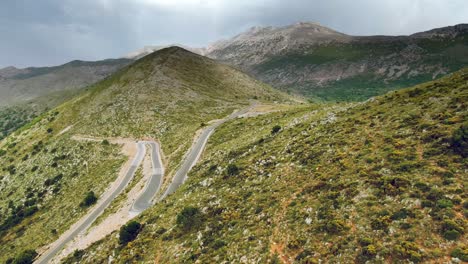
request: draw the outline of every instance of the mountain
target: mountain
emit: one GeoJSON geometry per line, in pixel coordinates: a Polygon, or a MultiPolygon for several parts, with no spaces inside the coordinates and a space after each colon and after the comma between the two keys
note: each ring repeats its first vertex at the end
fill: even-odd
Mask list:
{"type": "Polygon", "coordinates": [[[119,241],[119,232],[115,232],[86,249],[71,254],[63,263],[104,263],[110,259],[123,263],[222,263],[229,262],[252,263],[457,263],[468,260],[466,244],[468,205],[466,198],[466,153],[468,118],[468,68],[443,78],[407,89],[391,92],[364,102],[295,106],[276,112],[253,117],[232,120],[215,131],[200,162],[194,168],[185,184],[177,191],[136,218],[142,227],[134,241],[122,245],[119,241]]]}
{"type": "Polygon", "coordinates": [[[80,92],[81,89],[106,77],[132,62],[132,60],[124,59],[111,59],[95,62],[73,61],[63,65],[51,67],[32,67],[21,69],[13,67],[7,67],[0,70],[0,140],[44,112],[68,100],[80,92]]]}
{"type": "Polygon", "coordinates": [[[106,77],[123,67],[129,64],[132,60],[124,59],[109,59],[107,60],[91,62],[81,61],[73,61],[60,66],[48,67],[33,67],[22,69],[11,67],[0,69],[0,106],[6,106],[29,101],[41,96],[47,95],[54,92],[73,91],[89,85],[106,77]]]}
{"type": "Polygon", "coordinates": [[[116,178],[126,158],[121,146],[111,142],[132,142],[145,139],[156,139],[161,145],[168,180],[191,145],[197,131],[211,121],[227,116],[235,110],[249,106],[252,100],[267,102],[290,100],[287,96],[235,69],[177,47],[172,47],[157,51],[121,69],[103,80],[84,89],[79,95],[38,117],[28,124],[0,141],[0,259],[2,263],[29,248],[41,253],[41,248],[54,241],[89,210],[82,202],[91,191],[98,198],[116,178]],[[81,141],[80,137],[98,139],[81,141]]]}
{"type": "Polygon", "coordinates": [[[364,100],[370,97],[392,90],[431,80],[462,68],[468,63],[468,23],[428,31],[407,36],[351,36],[338,32],[315,23],[298,23],[290,26],[280,27],[256,27],[229,40],[216,43],[206,49],[207,56],[237,67],[257,78],[280,89],[313,97],[321,100],[344,101],[364,100]]]}

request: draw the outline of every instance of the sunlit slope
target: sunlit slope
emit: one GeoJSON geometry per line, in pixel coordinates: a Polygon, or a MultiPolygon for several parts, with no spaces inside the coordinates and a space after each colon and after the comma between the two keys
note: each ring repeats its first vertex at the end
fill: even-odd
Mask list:
{"type": "Polygon", "coordinates": [[[108,78],[88,88],[78,96],[41,116],[0,142],[0,160],[2,171],[0,175],[0,262],[17,255],[24,250],[31,249],[39,251],[41,247],[53,241],[88,210],[80,206],[87,193],[92,190],[98,198],[115,178],[126,157],[120,154],[120,146],[107,144],[73,140],[72,135],[78,135],[103,139],[122,137],[136,140],[146,138],[152,138],[161,142],[169,177],[191,144],[196,131],[211,120],[223,117],[235,110],[248,106],[252,100],[268,102],[289,100],[286,96],[236,70],[177,47],[173,47],[156,52],[130,65],[108,78]]]}
{"type": "Polygon", "coordinates": [[[467,224],[468,204],[466,195],[467,163],[466,156],[468,108],[468,70],[464,69],[443,79],[395,92],[360,103],[329,106],[302,106],[289,110],[246,119],[236,119],[220,127],[211,138],[203,158],[190,175],[186,184],[164,202],[156,205],[137,219],[144,227],[135,240],[124,246],[118,244],[117,232],[86,250],[69,257],[68,263],[94,263],[107,261],[110,255],[116,262],[166,263],[215,262],[274,263],[367,262],[373,263],[418,262],[433,261],[437,263],[449,261],[452,256],[467,261],[467,224]]]}

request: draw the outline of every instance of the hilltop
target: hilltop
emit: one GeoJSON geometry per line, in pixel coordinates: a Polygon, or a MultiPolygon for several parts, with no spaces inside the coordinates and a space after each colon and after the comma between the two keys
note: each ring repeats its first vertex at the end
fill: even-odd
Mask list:
{"type": "Polygon", "coordinates": [[[215,132],[202,159],[189,176],[188,180],[178,191],[137,218],[143,227],[134,241],[121,246],[116,232],[87,249],[70,255],[65,263],[95,263],[104,262],[111,258],[123,264],[129,261],[143,263],[185,263],[189,262],[300,263],[340,262],[344,263],[449,262],[452,257],[467,261],[467,221],[466,180],[467,162],[463,147],[466,143],[468,88],[468,70],[464,69],[439,80],[394,92],[360,103],[299,106],[273,113],[230,121],[215,132]]]}
{"type": "Polygon", "coordinates": [[[13,257],[27,249],[38,250],[55,240],[90,209],[83,205],[83,200],[91,191],[98,198],[116,177],[120,168],[126,159],[119,145],[111,142],[126,140],[130,142],[147,138],[157,140],[161,143],[168,180],[190,146],[197,131],[210,121],[229,115],[235,110],[248,106],[254,100],[259,102],[288,101],[288,97],[228,66],[222,65],[178,47],[170,47],[151,54],[122,69],[105,79],[84,89],[79,95],[42,115],[29,124],[0,141],[0,161],[2,168],[0,181],[0,262],[13,257]],[[101,140],[77,140],[76,135],[86,138],[96,138],[101,140]]]}

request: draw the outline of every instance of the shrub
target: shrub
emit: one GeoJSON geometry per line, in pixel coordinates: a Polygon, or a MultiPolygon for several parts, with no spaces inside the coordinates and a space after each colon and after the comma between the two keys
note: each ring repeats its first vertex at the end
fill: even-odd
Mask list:
{"type": "Polygon", "coordinates": [[[371,244],[363,248],[363,254],[367,256],[373,256],[377,254],[377,251],[375,246],[371,244]]]}
{"type": "Polygon", "coordinates": [[[468,157],[468,123],[464,123],[459,129],[455,130],[452,136],[451,142],[451,146],[454,151],[459,154],[463,157],[468,157]]]}
{"type": "Polygon", "coordinates": [[[414,217],[414,213],[410,210],[405,208],[403,208],[393,214],[391,217],[392,220],[398,220],[407,218],[408,216],[413,217],[414,217]]]}
{"type": "Polygon", "coordinates": [[[47,134],[48,132],[49,134],[53,132],[53,129],[52,128],[48,128],[47,130],[47,134]]]}
{"type": "Polygon", "coordinates": [[[216,240],[213,244],[213,249],[217,250],[218,249],[223,247],[226,246],[226,242],[222,240],[216,240]]]}
{"type": "Polygon", "coordinates": [[[375,230],[382,230],[386,231],[391,221],[389,216],[379,216],[381,217],[377,217],[371,221],[371,227],[375,230]]]}
{"type": "Polygon", "coordinates": [[[239,174],[239,167],[238,169],[237,165],[233,164],[229,164],[227,167],[227,172],[228,176],[234,176],[238,174],[239,174]]]}
{"type": "Polygon", "coordinates": [[[104,139],[101,143],[102,145],[106,145],[104,146],[110,145],[110,142],[106,139],[104,139]]]}
{"type": "Polygon", "coordinates": [[[372,244],[372,240],[371,239],[367,237],[362,237],[364,238],[359,238],[359,240],[358,241],[361,246],[367,246],[372,244]]]}
{"type": "Polygon", "coordinates": [[[305,250],[298,254],[295,259],[299,263],[316,263],[318,262],[314,259],[313,258],[314,253],[311,251],[307,249],[305,249],[305,250]]]}
{"type": "Polygon", "coordinates": [[[37,255],[38,255],[35,250],[26,250],[22,252],[13,260],[12,264],[29,264],[33,263],[34,260],[37,255]]]}
{"type": "Polygon", "coordinates": [[[337,234],[347,229],[347,227],[345,223],[341,220],[333,220],[326,223],[325,228],[326,231],[332,234],[337,234]]]}
{"type": "Polygon", "coordinates": [[[453,204],[451,200],[447,199],[441,199],[437,201],[437,207],[442,208],[449,208],[453,207],[453,204]]]}
{"type": "Polygon", "coordinates": [[[448,230],[443,233],[443,237],[448,240],[457,240],[460,236],[461,234],[456,230],[448,230]]]}
{"type": "Polygon", "coordinates": [[[93,204],[96,203],[97,199],[93,191],[89,191],[84,199],[80,204],[81,207],[88,207],[93,204]]]}
{"type": "Polygon", "coordinates": [[[455,248],[451,253],[451,256],[455,258],[457,258],[463,261],[468,262],[468,249],[455,248]]]}
{"type": "Polygon", "coordinates": [[[423,257],[418,247],[415,243],[407,241],[402,241],[399,245],[395,246],[394,250],[397,255],[401,258],[406,258],[412,261],[413,262],[419,262],[421,261],[423,257]]]}
{"type": "Polygon", "coordinates": [[[442,224],[442,226],[441,231],[444,238],[448,240],[457,240],[464,232],[464,231],[463,227],[459,225],[459,224],[452,220],[446,219],[442,224]]]}
{"type": "Polygon", "coordinates": [[[134,240],[137,236],[141,230],[141,224],[135,221],[132,221],[125,225],[120,228],[119,237],[119,242],[122,246],[134,240]]]}
{"type": "Polygon", "coordinates": [[[177,216],[176,222],[178,226],[187,231],[195,228],[201,225],[202,221],[202,216],[200,210],[197,208],[189,206],[190,207],[185,207],[177,216]]]}
{"type": "Polygon", "coordinates": [[[281,126],[277,125],[276,125],[272,128],[271,133],[271,134],[275,134],[279,132],[281,130],[281,126]]]}

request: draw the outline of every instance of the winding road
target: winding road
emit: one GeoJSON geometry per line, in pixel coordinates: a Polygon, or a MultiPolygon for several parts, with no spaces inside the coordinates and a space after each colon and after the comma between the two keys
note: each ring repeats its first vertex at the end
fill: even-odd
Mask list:
{"type": "Polygon", "coordinates": [[[150,141],[148,142],[144,142],[151,146],[152,173],[150,176],[150,178],[146,184],[144,191],[137,198],[133,204],[130,210],[130,214],[138,214],[142,212],[151,206],[154,197],[158,192],[161,188],[164,171],[163,165],[161,159],[160,152],[160,148],[159,144],[155,142],[150,141]]]}
{"type": "Polygon", "coordinates": [[[71,228],[52,244],[50,248],[37,259],[34,263],[41,264],[45,264],[50,262],[55,255],[61,251],[63,247],[80,233],[86,230],[102,213],[118,195],[122,192],[133,177],[137,169],[141,163],[144,157],[146,148],[144,142],[137,142],[137,153],[134,158],[131,164],[129,169],[122,180],[116,188],[106,197],[100,201],[94,207],[89,213],[78,222],[71,228]]]}
{"type": "MultiPolygon", "coordinates": [[[[125,188],[132,179],[137,169],[140,165],[146,153],[146,145],[151,146],[152,172],[143,192],[137,198],[133,204],[129,212],[131,215],[135,216],[147,209],[154,203],[154,197],[161,189],[164,172],[160,154],[160,145],[152,141],[137,141],[137,152],[128,170],[123,178],[116,188],[109,193],[105,193],[98,203],[91,211],[76,223],[56,241],[52,243],[49,249],[41,255],[34,263],[39,264],[45,264],[50,262],[56,254],[60,252],[68,242],[72,240],[79,234],[87,229],[104,211],[110,204],[125,188]]],[[[249,111],[253,105],[249,108],[235,112],[225,119],[220,120],[204,129],[201,134],[195,141],[184,160],[181,166],[177,171],[167,189],[160,197],[158,201],[162,200],[177,190],[178,187],[184,183],[190,170],[197,162],[200,157],[209,138],[216,128],[225,122],[235,118],[249,111]]]]}
{"type": "Polygon", "coordinates": [[[216,128],[225,122],[233,119],[239,116],[248,112],[256,104],[251,104],[253,105],[248,108],[235,112],[228,117],[224,119],[220,120],[204,129],[201,134],[193,144],[191,149],[190,149],[181,166],[174,176],[171,183],[163,194],[159,199],[159,201],[163,200],[169,195],[176,191],[185,181],[190,170],[197,162],[200,157],[209,138],[216,128]]]}

